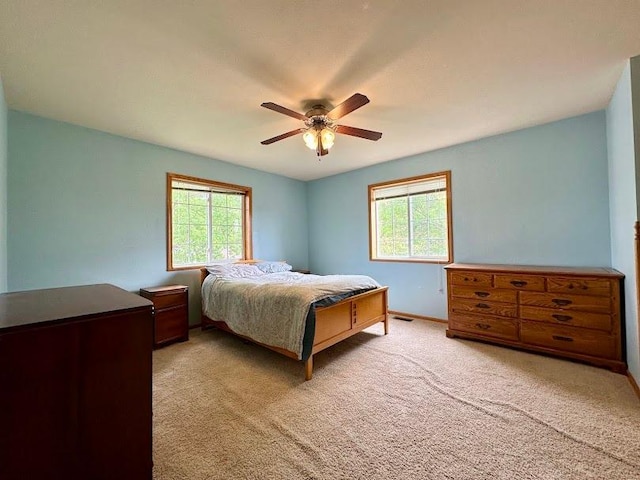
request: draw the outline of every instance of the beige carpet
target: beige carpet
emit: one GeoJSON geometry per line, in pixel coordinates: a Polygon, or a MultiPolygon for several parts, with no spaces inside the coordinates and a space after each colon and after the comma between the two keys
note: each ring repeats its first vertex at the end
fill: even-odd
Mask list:
{"type": "Polygon", "coordinates": [[[391,320],[391,334],[383,337],[380,324],[316,356],[313,380],[303,382],[303,364],[218,331],[192,331],[190,342],[170,346],[154,352],[154,479],[585,479],[622,480],[640,479],[640,402],[624,376],[588,366],[469,341],[446,339],[444,325],[430,322],[391,320]]]}

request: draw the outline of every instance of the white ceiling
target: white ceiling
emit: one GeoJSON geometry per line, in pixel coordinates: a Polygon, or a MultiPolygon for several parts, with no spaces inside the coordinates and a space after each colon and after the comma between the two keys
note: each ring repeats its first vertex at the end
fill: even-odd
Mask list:
{"type": "Polygon", "coordinates": [[[640,54],[640,0],[209,0],[1,0],[0,5],[0,70],[9,107],[35,114],[303,180],[314,179],[426,151],[601,109],[608,103],[627,58],[640,54]],[[329,155],[319,161],[298,135],[264,147],[260,141],[302,126],[301,121],[259,107],[268,100],[303,113],[309,99],[328,99],[335,106],[356,92],[366,94],[372,102],[340,120],[341,124],[384,132],[378,143],[339,134],[329,155]]]}

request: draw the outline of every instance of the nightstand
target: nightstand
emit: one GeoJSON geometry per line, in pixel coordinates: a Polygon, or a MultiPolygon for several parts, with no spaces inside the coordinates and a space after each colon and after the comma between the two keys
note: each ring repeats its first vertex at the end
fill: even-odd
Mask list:
{"type": "Polygon", "coordinates": [[[183,285],[169,285],[171,286],[152,287],[140,289],[140,295],[152,301],[154,305],[154,349],[177,341],[184,341],[188,340],[189,331],[188,298],[188,287],[183,285]]]}

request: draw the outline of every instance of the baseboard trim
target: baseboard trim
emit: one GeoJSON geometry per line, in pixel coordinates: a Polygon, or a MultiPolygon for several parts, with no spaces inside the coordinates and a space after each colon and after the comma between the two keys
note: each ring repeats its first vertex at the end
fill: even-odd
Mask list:
{"type": "Polygon", "coordinates": [[[200,322],[196,324],[189,325],[189,329],[191,330],[192,329],[201,328],[202,326],[202,322],[200,322]]]}
{"type": "Polygon", "coordinates": [[[633,376],[629,370],[627,370],[627,377],[632,387],[639,399],[640,399],[640,387],[633,376]]]}
{"type": "Polygon", "coordinates": [[[415,319],[429,321],[448,324],[448,321],[446,320],[433,317],[425,316],[393,310],[390,310],[387,312],[391,315],[410,318],[415,319]]]}

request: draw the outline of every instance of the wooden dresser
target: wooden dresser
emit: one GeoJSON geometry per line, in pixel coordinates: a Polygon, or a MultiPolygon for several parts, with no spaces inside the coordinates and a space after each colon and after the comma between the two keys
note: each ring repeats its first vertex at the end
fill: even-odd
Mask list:
{"type": "Polygon", "coordinates": [[[448,323],[447,336],[480,340],[581,361],[608,368],[619,373],[626,373],[623,320],[621,314],[621,287],[623,276],[620,272],[609,268],[549,267],[508,265],[451,264],[446,266],[448,293],[448,323]]]}
{"type": "Polygon", "coordinates": [[[152,479],[152,361],[153,321],[151,302],[112,285],[103,284],[0,294],[0,480],[25,479],[152,479]]]}

